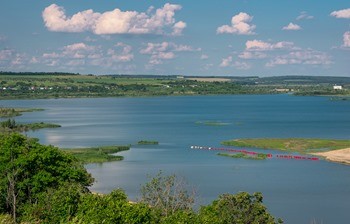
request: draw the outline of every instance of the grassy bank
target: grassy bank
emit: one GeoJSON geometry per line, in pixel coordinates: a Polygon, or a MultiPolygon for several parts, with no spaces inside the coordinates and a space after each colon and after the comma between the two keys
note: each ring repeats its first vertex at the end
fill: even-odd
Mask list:
{"type": "Polygon", "coordinates": [[[0,131],[3,132],[23,132],[31,130],[36,130],[46,128],[56,128],[61,127],[60,125],[56,124],[40,122],[40,123],[19,124],[14,120],[14,119],[8,119],[8,120],[0,122],[0,131]]]}
{"type": "Polygon", "coordinates": [[[157,145],[160,143],[158,141],[148,140],[142,140],[138,142],[138,145],[157,145]]]}
{"type": "Polygon", "coordinates": [[[260,138],[256,139],[240,139],[225,141],[221,144],[228,146],[249,147],[269,149],[274,149],[286,151],[293,151],[301,153],[308,153],[329,151],[339,149],[350,148],[350,140],[343,140],[321,139],[294,138],[283,138],[279,139],[275,138],[260,138]]]}
{"type": "Polygon", "coordinates": [[[43,111],[43,109],[33,108],[10,108],[0,107],[0,118],[7,118],[11,117],[20,116],[22,115],[22,113],[26,112],[43,111]]]}
{"type": "Polygon", "coordinates": [[[230,154],[228,153],[219,153],[216,155],[222,156],[234,158],[250,159],[253,160],[263,160],[267,159],[267,155],[259,153],[260,154],[254,155],[250,155],[243,153],[230,154]]]}
{"type": "Polygon", "coordinates": [[[223,126],[228,125],[231,123],[226,123],[218,121],[197,121],[196,124],[210,126],[223,126]]]}
{"type": "Polygon", "coordinates": [[[61,149],[75,156],[77,159],[83,163],[100,163],[114,161],[119,161],[123,159],[123,156],[118,156],[113,154],[121,151],[125,151],[130,149],[130,147],[128,146],[103,146],[99,147],[81,148],[61,149]]]}

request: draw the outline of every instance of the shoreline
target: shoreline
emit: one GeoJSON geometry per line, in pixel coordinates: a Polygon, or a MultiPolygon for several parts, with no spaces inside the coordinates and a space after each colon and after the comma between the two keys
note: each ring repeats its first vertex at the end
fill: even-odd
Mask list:
{"type": "Polygon", "coordinates": [[[343,149],[333,150],[324,152],[312,153],[310,153],[310,154],[323,157],[326,160],[333,162],[341,163],[346,165],[350,165],[350,148],[345,148],[343,149]]]}

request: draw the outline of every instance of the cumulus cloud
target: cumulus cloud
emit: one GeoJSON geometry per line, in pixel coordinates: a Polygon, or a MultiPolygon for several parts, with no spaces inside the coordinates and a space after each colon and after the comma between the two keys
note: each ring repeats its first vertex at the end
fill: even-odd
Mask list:
{"type": "Polygon", "coordinates": [[[308,15],[307,12],[303,11],[302,11],[298,17],[297,16],[296,20],[304,20],[313,19],[314,17],[315,16],[308,15]]]}
{"type": "Polygon", "coordinates": [[[343,47],[350,47],[350,31],[348,31],[344,33],[343,38],[343,47]]]}
{"type": "Polygon", "coordinates": [[[240,70],[247,70],[251,68],[251,65],[246,62],[234,61],[233,62],[233,57],[231,56],[226,57],[228,58],[223,58],[221,63],[220,63],[219,67],[233,67],[240,70]]]}
{"type": "Polygon", "coordinates": [[[9,59],[10,58],[14,55],[14,51],[9,49],[3,49],[5,50],[0,50],[0,61],[4,61],[9,59]]]}
{"type": "Polygon", "coordinates": [[[120,42],[115,45],[118,49],[117,50],[111,49],[109,49],[107,55],[113,60],[119,62],[128,62],[133,60],[134,56],[132,52],[132,47],[129,45],[120,42]]]}
{"type": "Polygon", "coordinates": [[[16,52],[15,50],[11,49],[2,49],[4,50],[0,50],[0,68],[12,69],[13,70],[22,69],[25,65],[29,63],[30,59],[27,55],[28,54],[16,52]]]}
{"type": "Polygon", "coordinates": [[[147,47],[143,49],[141,49],[139,53],[147,55],[151,55],[149,63],[154,65],[163,63],[163,60],[167,60],[175,58],[176,56],[174,52],[187,52],[200,51],[201,49],[199,48],[195,49],[192,47],[187,45],[177,44],[170,42],[164,42],[160,43],[147,43],[147,47]]]}
{"type": "Polygon", "coordinates": [[[247,51],[243,51],[242,53],[238,55],[239,58],[246,59],[262,59],[267,57],[268,56],[264,53],[256,51],[257,52],[247,51]]]}
{"type": "Polygon", "coordinates": [[[288,25],[283,27],[282,30],[301,30],[301,27],[298,25],[293,23],[289,23],[288,25]]]}
{"type": "Polygon", "coordinates": [[[337,18],[341,18],[350,19],[350,8],[341,10],[335,11],[333,11],[330,15],[337,18]]]}
{"type": "Polygon", "coordinates": [[[152,6],[147,12],[127,11],[123,11],[117,8],[113,10],[102,13],[95,12],[91,9],[79,12],[70,17],[67,16],[63,7],[53,4],[44,9],[42,15],[45,25],[48,30],[58,32],[82,32],[89,31],[98,35],[121,34],[166,34],[167,32],[173,35],[181,35],[183,30],[186,26],[186,22],[180,21],[176,22],[175,17],[175,12],[183,8],[179,5],[166,3],[163,7],[155,10],[152,6]]]}
{"type": "Polygon", "coordinates": [[[317,51],[310,49],[306,49],[308,50],[303,50],[293,51],[285,55],[279,56],[276,57],[266,64],[267,67],[273,67],[277,65],[297,64],[310,65],[327,65],[332,64],[331,58],[326,53],[317,51]]]}
{"type": "Polygon", "coordinates": [[[233,67],[237,68],[235,69],[243,70],[247,70],[251,68],[251,65],[246,62],[235,61],[233,64],[233,67]]]}
{"type": "Polygon", "coordinates": [[[217,33],[220,34],[227,33],[231,34],[246,35],[250,35],[255,34],[253,30],[257,27],[254,25],[249,23],[252,21],[253,17],[246,13],[242,12],[240,12],[240,13],[232,17],[231,21],[231,25],[224,25],[217,28],[217,33]]]}
{"type": "Polygon", "coordinates": [[[230,66],[233,59],[232,56],[228,56],[230,57],[224,58],[223,57],[222,61],[219,66],[222,67],[226,67],[230,66]]]}
{"type": "Polygon", "coordinates": [[[55,52],[50,52],[42,54],[40,61],[42,63],[49,66],[66,66],[66,68],[70,68],[79,66],[88,65],[98,66],[105,67],[111,67],[115,66],[120,63],[124,63],[132,61],[134,57],[131,46],[121,42],[117,42],[113,47],[108,49],[104,49],[100,46],[94,46],[88,45],[84,43],[76,43],[62,47],[62,48],[55,52]]]}
{"type": "Polygon", "coordinates": [[[266,42],[259,40],[250,40],[246,42],[246,50],[249,51],[268,51],[280,49],[296,49],[293,42],[281,41],[282,42],[272,43],[266,42]]]}
{"type": "Polygon", "coordinates": [[[205,54],[202,54],[200,57],[201,60],[205,60],[209,58],[209,56],[205,54]]]}
{"type": "Polygon", "coordinates": [[[182,32],[185,27],[186,29],[186,23],[182,21],[178,21],[180,22],[175,23],[173,27],[173,30],[172,35],[177,36],[182,35],[182,32]]]}

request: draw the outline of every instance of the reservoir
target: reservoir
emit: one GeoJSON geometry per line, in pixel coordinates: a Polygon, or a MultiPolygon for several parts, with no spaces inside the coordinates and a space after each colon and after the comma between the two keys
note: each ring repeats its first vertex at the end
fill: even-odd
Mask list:
{"type": "MultiPolygon", "coordinates": [[[[220,142],[226,140],[244,138],[311,138],[350,139],[350,101],[333,101],[326,97],[300,97],[288,95],[226,95],[222,96],[192,96],[141,98],[103,98],[24,100],[8,100],[0,102],[1,107],[18,107],[41,108],[46,110],[24,114],[16,119],[17,123],[42,122],[61,124],[62,128],[41,130],[25,133],[31,137],[38,137],[42,144],[49,144],[64,148],[109,145],[132,145],[131,149],[119,154],[124,156],[124,161],[85,165],[87,169],[97,181],[90,189],[97,192],[107,193],[116,188],[123,188],[133,201],[139,197],[140,186],[148,180],[148,175],[154,175],[161,170],[166,174],[175,174],[185,178],[189,184],[195,188],[198,197],[197,204],[208,204],[223,193],[236,193],[242,191],[263,193],[264,203],[273,216],[282,218],[287,223],[348,223],[350,216],[350,166],[324,161],[269,159],[260,161],[239,159],[218,156],[216,151],[204,150],[190,150],[192,144],[213,147],[221,147],[220,142]],[[160,145],[137,146],[139,140],[157,140],[160,145]]],[[[256,149],[248,149],[263,153],[282,154],[279,151],[256,149]]]]}

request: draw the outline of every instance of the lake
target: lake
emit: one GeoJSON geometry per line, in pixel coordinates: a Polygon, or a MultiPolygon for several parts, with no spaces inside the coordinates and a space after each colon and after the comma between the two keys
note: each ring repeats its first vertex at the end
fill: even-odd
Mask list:
{"type": "MultiPolygon", "coordinates": [[[[174,173],[185,178],[197,191],[199,204],[209,203],[223,193],[236,193],[240,191],[263,192],[264,202],[272,214],[285,220],[285,223],[310,223],[315,220],[319,223],[348,223],[350,219],[350,166],[322,161],[312,161],[271,159],[260,161],[237,159],[217,156],[215,151],[190,150],[190,145],[220,147],[220,141],[239,138],[281,138],[292,137],[350,139],[350,101],[332,101],[325,97],[300,97],[288,95],[226,95],[224,96],[193,96],[171,97],[137,98],[58,99],[32,100],[15,100],[1,101],[0,106],[42,108],[46,111],[28,113],[16,118],[16,122],[46,122],[59,124],[63,127],[56,129],[47,129],[27,133],[28,136],[39,138],[41,143],[64,147],[76,147],[132,144],[131,150],[119,153],[124,156],[124,161],[99,164],[90,164],[85,167],[97,179],[91,190],[105,193],[117,188],[123,188],[133,201],[138,197],[140,186],[148,180],[147,175],[155,175],[160,169],[166,174],[174,173]],[[160,145],[140,146],[135,144],[140,140],[158,140],[160,145]],[[222,125],[206,125],[212,122],[224,123],[222,125]]],[[[281,152],[268,150],[263,152],[282,154],[281,152]]]]}

